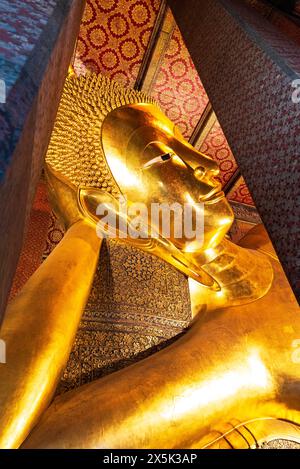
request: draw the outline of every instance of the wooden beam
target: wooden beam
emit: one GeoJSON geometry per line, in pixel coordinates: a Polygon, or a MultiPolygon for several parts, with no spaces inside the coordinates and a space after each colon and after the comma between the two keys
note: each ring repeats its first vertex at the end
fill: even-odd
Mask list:
{"type": "Polygon", "coordinates": [[[216,121],[216,117],[210,102],[209,101],[194,129],[189,141],[190,144],[199,148],[200,148],[202,144],[211,130],[216,121]]]}
{"type": "Polygon", "coordinates": [[[224,191],[225,195],[229,194],[229,193],[233,188],[241,176],[241,172],[240,172],[239,168],[237,168],[231,177],[225,184],[223,188],[223,193],[224,191]]]}
{"type": "Polygon", "coordinates": [[[157,44],[162,27],[165,17],[167,6],[167,0],[161,0],[161,4],[156,19],[152,32],[146,51],[144,55],[143,59],[134,87],[137,90],[141,90],[143,86],[145,78],[147,74],[149,66],[151,62],[153,54],[157,44]]]}

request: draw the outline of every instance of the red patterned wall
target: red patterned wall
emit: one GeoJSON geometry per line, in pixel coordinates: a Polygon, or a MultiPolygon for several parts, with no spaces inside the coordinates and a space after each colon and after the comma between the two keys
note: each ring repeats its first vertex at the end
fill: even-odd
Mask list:
{"type": "Polygon", "coordinates": [[[241,177],[234,186],[227,196],[229,200],[232,200],[237,202],[246,204],[250,205],[254,205],[254,203],[248,188],[243,177],[241,177]]]}
{"type": "Polygon", "coordinates": [[[167,115],[179,128],[186,138],[190,137],[202,114],[208,102],[208,98],[206,93],[177,26],[176,26],[173,33],[159,70],[157,75],[157,79],[152,89],[152,95],[158,102],[167,115]]]}
{"type": "Polygon", "coordinates": [[[219,179],[223,185],[228,182],[231,177],[237,169],[237,164],[223,132],[220,125],[217,120],[210,132],[201,146],[200,151],[205,154],[211,157],[218,162],[220,170],[220,174],[219,179]]]}
{"type": "Polygon", "coordinates": [[[41,181],[38,186],[35,198],[29,219],[27,231],[24,239],[23,246],[10,295],[10,299],[16,295],[38,267],[41,263],[45,247],[45,241],[48,236],[49,227],[51,215],[51,208],[47,197],[46,182],[41,181]]]}
{"type": "Polygon", "coordinates": [[[76,72],[80,74],[88,70],[104,74],[129,86],[134,86],[145,51],[147,47],[160,4],[160,0],[87,0],[85,11],[80,30],[74,64],[76,72]]]}

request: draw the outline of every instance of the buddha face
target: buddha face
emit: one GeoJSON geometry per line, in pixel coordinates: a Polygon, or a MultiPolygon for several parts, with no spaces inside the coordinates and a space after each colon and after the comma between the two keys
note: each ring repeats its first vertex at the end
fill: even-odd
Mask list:
{"type": "Polygon", "coordinates": [[[201,239],[193,239],[187,238],[183,235],[178,237],[171,231],[170,241],[183,252],[189,253],[214,247],[220,243],[231,225],[233,220],[233,214],[221,188],[220,184],[215,177],[220,172],[217,164],[210,158],[197,151],[186,141],[173,123],[155,106],[151,104],[136,104],[121,107],[109,113],[104,121],[102,129],[102,144],[105,155],[113,176],[122,193],[127,199],[129,203],[138,203],[145,204],[150,214],[152,204],[180,204],[183,208],[184,204],[196,207],[202,204],[203,232],[201,239]]]}
{"type": "Polygon", "coordinates": [[[186,141],[173,123],[161,112],[152,99],[141,92],[130,90],[100,75],[89,74],[83,78],[72,76],[67,78],[46,158],[48,180],[54,208],[67,227],[82,217],[96,224],[97,234],[103,238],[107,225],[109,234],[161,258],[195,280],[210,288],[219,289],[217,282],[201,268],[215,253],[214,247],[219,245],[233,221],[233,214],[216,179],[219,171],[216,163],[210,158],[198,152],[186,141]],[[120,195],[126,197],[127,205],[139,204],[146,208],[147,216],[143,231],[147,236],[138,238],[131,236],[130,229],[133,223],[131,213],[121,211],[118,199],[120,195]],[[179,220],[172,211],[175,204],[183,209],[185,205],[193,208],[192,220],[201,216],[200,237],[197,223],[193,226],[188,236],[184,228],[179,234],[177,229],[185,220],[185,215],[179,220]],[[158,221],[153,222],[152,205],[169,207],[170,232],[167,236],[161,224],[165,219],[164,213],[160,211],[158,221]],[[116,220],[116,225],[103,221],[104,215],[98,212],[107,207],[116,220]],[[116,230],[111,233],[110,226],[117,226],[116,230]]]}

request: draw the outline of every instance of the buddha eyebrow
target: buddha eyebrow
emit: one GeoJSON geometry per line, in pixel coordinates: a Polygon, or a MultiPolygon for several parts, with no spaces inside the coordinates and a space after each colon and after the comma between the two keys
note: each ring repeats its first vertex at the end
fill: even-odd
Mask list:
{"type": "Polygon", "coordinates": [[[168,160],[172,157],[172,153],[168,152],[170,153],[166,153],[151,159],[151,160],[144,164],[143,167],[144,169],[149,167],[153,165],[154,164],[163,162],[168,160]]]}

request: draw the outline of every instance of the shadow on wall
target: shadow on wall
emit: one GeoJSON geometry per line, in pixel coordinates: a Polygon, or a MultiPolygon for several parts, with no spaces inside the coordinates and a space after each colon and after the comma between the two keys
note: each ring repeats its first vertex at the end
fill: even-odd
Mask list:
{"type": "Polygon", "coordinates": [[[298,0],[268,0],[268,2],[280,9],[290,14],[295,14],[300,17],[300,1],[298,0]]]}

